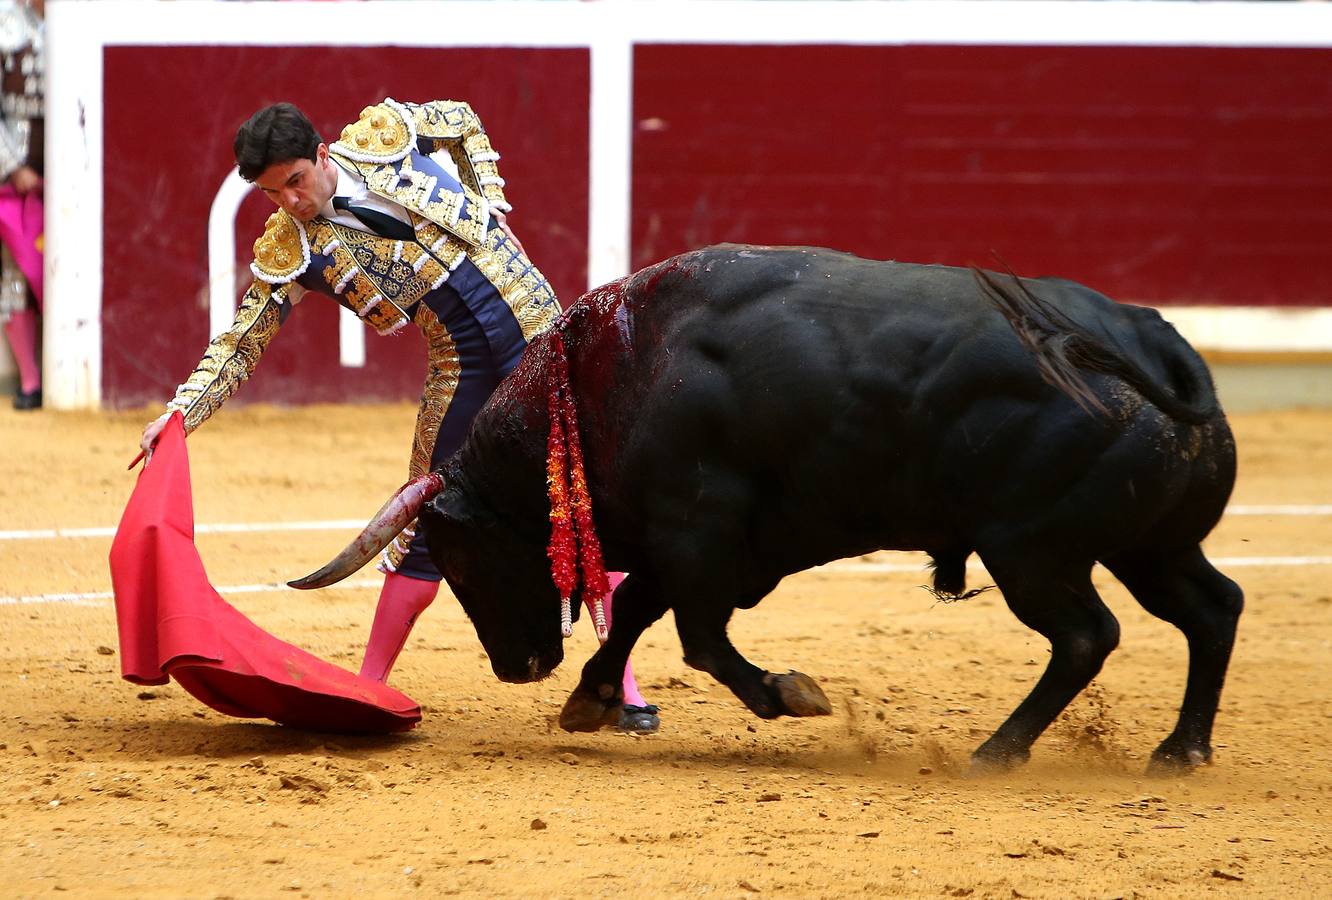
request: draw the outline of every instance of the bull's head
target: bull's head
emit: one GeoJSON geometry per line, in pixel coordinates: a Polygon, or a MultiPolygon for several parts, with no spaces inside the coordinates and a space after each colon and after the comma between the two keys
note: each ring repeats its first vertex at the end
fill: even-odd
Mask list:
{"type": "Polygon", "coordinates": [[[563,659],[559,596],[551,579],[542,542],[517,540],[509,527],[473,507],[458,491],[449,489],[440,473],[428,473],[402,487],[369,522],[363,531],[334,560],[316,572],[288,584],[303,589],[328,586],[348,576],[375,557],[415,517],[429,542],[431,557],[473,623],[498,679],[518,683],[538,680],[548,675],[563,659]]]}

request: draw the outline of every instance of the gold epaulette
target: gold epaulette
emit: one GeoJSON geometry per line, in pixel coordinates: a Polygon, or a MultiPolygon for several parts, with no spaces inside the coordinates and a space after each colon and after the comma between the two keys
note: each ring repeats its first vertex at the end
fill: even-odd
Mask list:
{"type": "Polygon", "coordinates": [[[308,241],[303,225],[284,211],[279,210],[268,218],[264,232],[253,244],[254,260],[250,266],[255,277],[269,284],[284,284],[295,280],[308,268],[310,261],[310,250],[308,241]]]}
{"type": "Polygon", "coordinates": [[[357,121],[345,127],[339,138],[329,149],[353,160],[370,163],[390,163],[404,158],[416,145],[416,130],[412,114],[406,107],[387,97],[383,102],[363,109],[357,121]]]}

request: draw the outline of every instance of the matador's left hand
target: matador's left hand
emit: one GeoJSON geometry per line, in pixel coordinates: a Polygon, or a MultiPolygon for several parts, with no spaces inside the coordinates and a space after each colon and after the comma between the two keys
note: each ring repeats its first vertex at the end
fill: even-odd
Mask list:
{"type": "Polygon", "coordinates": [[[492,210],[491,214],[494,216],[499,226],[508,238],[525,257],[526,255],[525,249],[508,224],[506,214],[496,210],[492,210]]]}

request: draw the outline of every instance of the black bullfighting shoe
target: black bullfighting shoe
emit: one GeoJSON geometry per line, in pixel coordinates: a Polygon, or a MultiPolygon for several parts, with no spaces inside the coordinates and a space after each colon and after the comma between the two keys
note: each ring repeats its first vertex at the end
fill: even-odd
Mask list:
{"type": "Polygon", "coordinates": [[[658,732],[660,728],[659,709],[656,705],[637,706],[627,705],[623,706],[619,720],[616,726],[617,731],[630,734],[649,734],[658,732]]]}
{"type": "Polygon", "coordinates": [[[14,409],[19,410],[31,410],[40,408],[42,405],[42,392],[40,387],[29,392],[25,392],[19,391],[15,396],[13,402],[14,409]]]}

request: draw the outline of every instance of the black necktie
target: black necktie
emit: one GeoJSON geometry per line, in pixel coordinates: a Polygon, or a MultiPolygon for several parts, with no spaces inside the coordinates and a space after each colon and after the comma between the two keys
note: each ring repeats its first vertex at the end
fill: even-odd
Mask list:
{"type": "Polygon", "coordinates": [[[335,196],[332,201],[334,209],[348,211],[371,231],[379,236],[396,240],[409,241],[415,240],[415,232],[412,227],[394,217],[371,208],[352,205],[345,197],[335,196]]]}

